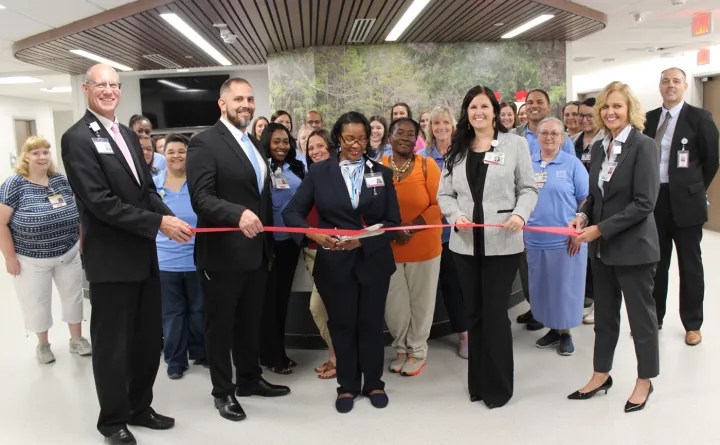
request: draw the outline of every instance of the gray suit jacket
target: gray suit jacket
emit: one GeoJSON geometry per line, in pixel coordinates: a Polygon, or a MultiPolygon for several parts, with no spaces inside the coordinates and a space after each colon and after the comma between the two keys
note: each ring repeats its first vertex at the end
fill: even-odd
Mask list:
{"type": "MultiPolygon", "coordinates": [[[[538,191],[534,181],[528,145],[524,137],[501,132],[498,136],[499,145],[494,150],[505,154],[505,161],[503,165],[492,165],[488,166],[483,195],[483,206],[484,224],[501,224],[506,222],[511,215],[515,214],[527,221],[538,200],[538,191]]],[[[448,175],[447,169],[443,168],[438,194],[438,202],[444,215],[450,223],[454,223],[460,215],[472,219],[474,203],[466,172],[466,157],[453,167],[452,175],[448,175]]],[[[522,252],[524,248],[522,232],[508,232],[500,228],[486,228],[484,238],[485,254],[489,256],[514,254],[522,252]]],[[[466,255],[474,255],[473,231],[451,231],[449,247],[454,252],[466,255]]]]}
{"type": "Polygon", "coordinates": [[[602,141],[597,141],[592,148],[591,154],[590,179],[590,194],[582,210],[588,217],[589,221],[588,225],[598,225],[602,236],[590,244],[590,252],[593,257],[600,253],[599,257],[605,264],[616,266],[650,264],[660,260],[658,236],[653,213],[659,190],[659,179],[657,149],[654,140],[633,129],[630,133],[617,160],[618,164],[610,180],[604,184],[604,196],[598,185],[599,176],[605,156],[602,141]]]}

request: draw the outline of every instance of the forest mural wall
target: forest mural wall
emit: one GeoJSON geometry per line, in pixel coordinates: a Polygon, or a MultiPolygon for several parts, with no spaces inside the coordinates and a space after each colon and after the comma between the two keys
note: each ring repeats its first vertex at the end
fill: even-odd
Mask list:
{"type": "Polygon", "coordinates": [[[292,113],[296,131],[307,109],[317,109],[324,115],[327,129],[344,111],[357,110],[367,115],[380,114],[389,118],[391,104],[398,102],[407,102],[413,110],[413,117],[418,118],[421,112],[438,105],[448,106],[459,115],[459,108],[466,90],[477,84],[486,85],[501,95],[501,101],[515,101],[516,92],[540,87],[550,93],[553,111],[557,115],[565,101],[566,75],[565,43],[556,41],[542,42],[506,42],[437,44],[433,43],[330,47],[317,47],[268,55],[268,62],[270,102],[272,110],[283,109],[292,113]]]}

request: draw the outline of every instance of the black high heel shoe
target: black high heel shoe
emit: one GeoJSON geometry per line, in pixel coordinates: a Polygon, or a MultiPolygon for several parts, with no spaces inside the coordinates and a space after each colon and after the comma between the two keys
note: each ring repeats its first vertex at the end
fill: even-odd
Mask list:
{"type": "Polygon", "coordinates": [[[634,404],[629,401],[627,401],[624,408],[624,412],[627,413],[643,410],[645,406],[648,401],[650,396],[653,392],[654,388],[651,381],[649,390],[646,398],[644,402],[640,404],[634,404]]]}
{"type": "Polygon", "coordinates": [[[578,390],[566,397],[571,400],[586,400],[591,398],[598,392],[604,390],[606,395],[613,384],[612,376],[608,376],[607,380],[599,387],[593,390],[586,393],[583,393],[578,390]]]}

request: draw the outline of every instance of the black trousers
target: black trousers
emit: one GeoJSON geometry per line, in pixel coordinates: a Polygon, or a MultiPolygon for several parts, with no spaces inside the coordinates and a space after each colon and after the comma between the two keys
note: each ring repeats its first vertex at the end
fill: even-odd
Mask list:
{"type": "Polygon", "coordinates": [[[199,271],[205,299],[205,337],[207,358],[210,369],[213,397],[221,397],[233,394],[236,387],[243,389],[260,379],[261,371],[258,362],[258,349],[260,322],[268,272],[266,262],[258,270],[247,272],[223,272],[199,271]],[[233,365],[236,373],[236,385],[232,383],[233,365]]]}
{"type": "Polygon", "coordinates": [[[470,395],[479,397],[487,404],[501,406],[507,403],[513,394],[514,369],[511,327],[507,309],[513,281],[517,273],[521,254],[501,256],[470,256],[453,253],[469,321],[469,347],[468,382],[470,395]]]}
{"type": "Polygon", "coordinates": [[[315,283],[328,312],[328,325],[337,359],[337,369],[338,393],[367,393],[371,391],[384,388],[385,384],[381,379],[384,366],[384,346],[383,337],[385,304],[389,287],[390,275],[368,283],[361,283],[355,280],[342,283],[318,280],[315,283]]]}
{"type": "Polygon", "coordinates": [[[460,286],[454,260],[451,252],[449,248],[449,243],[443,243],[442,248],[440,268],[438,286],[441,292],[451,327],[454,332],[459,333],[467,331],[468,327],[467,316],[460,286]]]}
{"type": "Polygon", "coordinates": [[[525,299],[529,304],[530,300],[529,287],[528,270],[528,266],[526,254],[526,251],[524,251],[520,254],[519,265],[519,272],[521,283],[523,290],[525,299]]]}
{"type": "Polygon", "coordinates": [[[161,298],[159,277],[156,272],[142,282],[105,283],[90,283],[91,309],[90,333],[93,349],[92,362],[95,382],[100,408],[97,427],[101,434],[108,436],[123,428],[132,417],[142,414],[149,409],[153,398],[153,387],[160,363],[161,337],[157,334],[161,327],[161,298]]]}
{"type": "Polygon", "coordinates": [[[670,206],[669,190],[667,185],[662,185],[659,194],[654,213],[656,223],[658,231],[661,259],[657,266],[653,296],[656,306],[658,323],[662,324],[666,311],[666,304],[668,289],[668,275],[674,242],[677,252],[680,283],[679,290],[679,307],[680,317],[684,327],[687,331],[700,329],[703,322],[704,278],[704,273],[701,255],[702,225],[687,227],[679,227],[675,224],[670,206]]]}
{"type": "Polygon", "coordinates": [[[621,302],[624,296],[626,309],[636,353],[638,378],[645,379],[656,377],[659,373],[658,326],[652,294],[655,263],[650,264],[627,266],[609,266],[597,258],[593,258],[593,272],[595,299],[595,320],[594,371],[606,373],[611,371],[615,349],[619,338],[621,302]]]}
{"type": "Polygon", "coordinates": [[[274,258],[267,282],[267,290],[265,296],[261,326],[260,345],[260,363],[266,366],[283,368],[288,366],[288,359],[285,348],[285,331],[289,299],[299,256],[300,246],[294,241],[291,239],[282,241],[274,241],[274,258]]]}

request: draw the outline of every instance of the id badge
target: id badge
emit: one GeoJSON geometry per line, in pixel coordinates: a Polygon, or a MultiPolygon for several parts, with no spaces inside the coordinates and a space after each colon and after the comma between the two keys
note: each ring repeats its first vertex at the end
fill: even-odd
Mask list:
{"type": "Polygon", "coordinates": [[[677,152],[677,167],[680,168],[689,168],[689,151],[687,150],[681,150],[677,152]]]}
{"type": "Polygon", "coordinates": [[[503,153],[490,152],[486,152],[484,157],[484,161],[483,161],[485,164],[502,165],[504,164],[505,156],[505,154],[503,153]]]}
{"type": "Polygon", "coordinates": [[[107,138],[91,138],[95,146],[97,153],[102,154],[114,154],[112,147],[107,138]]]}
{"type": "Polygon", "coordinates": [[[67,205],[66,201],[64,199],[61,194],[55,193],[57,194],[51,194],[48,198],[51,205],[53,209],[55,209],[63,207],[67,205]]]}
{"type": "Polygon", "coordinates": [[[364,175],[365,184],[367,188],[385,187],[384,180],[381,173],[377,172],[373,173],[369,173],[364,175]]]}
{"type": "Polygon", "coordinates": [[[543,183],[547,182],[548,176],[547,172],[537,172],[539,173],[534,173],[534,179],[536,183],[543,183]]]}
{"type": "Polygon", "coordinates": [[[272,183],[275,189],[282,190],[286,190],[291,188],[289,182],[287,178],[283,176],[276,176],[274,175],[270,178],[272,178],[272,183]]]}
{"type": "Polygon", "coordinates": [[[581,157],[581,161],[584,162],[590,162],[591,160],[591,156],[590,152],[586,152],[588,153],[582,153],[581,157]]]}
{"type": "Polygon", "coordinates": [[[611,180],[612,176],[617,165],[617,163],[615,162],[609,162],[607,166],[603,168],[598,178],[602,181],[607,182],[611,180]]]}

